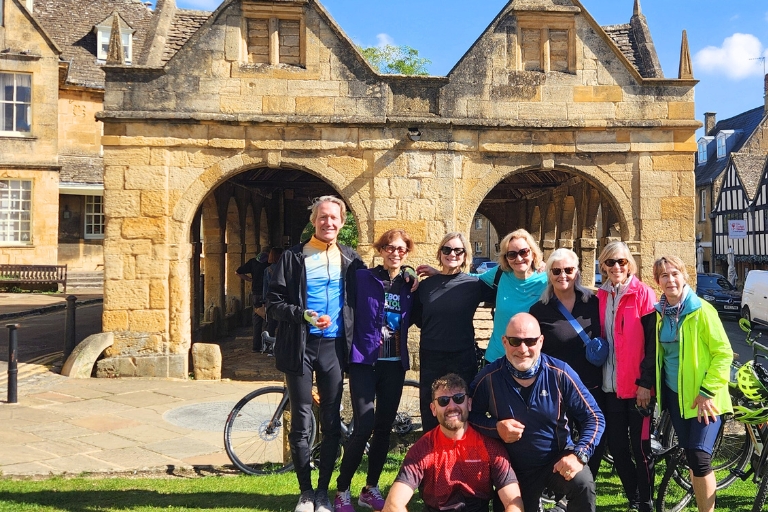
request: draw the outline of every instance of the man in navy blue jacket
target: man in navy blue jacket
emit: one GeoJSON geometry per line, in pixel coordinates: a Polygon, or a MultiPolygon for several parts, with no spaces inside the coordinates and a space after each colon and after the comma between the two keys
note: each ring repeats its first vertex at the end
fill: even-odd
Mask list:
{"type": "Polygon", "coordinates": [[[601,437],[605,427],[604,417],[591,395],[574,371],[564,362],[541,353],[543,339],[538,321],[528,313],[521,313],[512,317],[502,338],[506,355],[484,368],[471,385],[472,407],[469,421],[476,429],[487,435],[504,441],[519,481],[525,510],[538,510],[541,493],[545,488],[568,497],[568,512],[595,512],[595,483],[587,463],[601,437]],[[568,425],[568,418],[574,418],[581,428],[579,439],[574,443],[568,425]]]}

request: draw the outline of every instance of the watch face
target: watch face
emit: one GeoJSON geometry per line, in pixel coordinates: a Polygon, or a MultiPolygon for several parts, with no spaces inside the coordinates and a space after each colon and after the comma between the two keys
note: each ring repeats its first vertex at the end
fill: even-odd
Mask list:
{"type": "Polygon", "coordinates": [[[588,457],[582,452],[576,452],[575,454],[580,462],[585,465],[588,463],[588,457]]]}

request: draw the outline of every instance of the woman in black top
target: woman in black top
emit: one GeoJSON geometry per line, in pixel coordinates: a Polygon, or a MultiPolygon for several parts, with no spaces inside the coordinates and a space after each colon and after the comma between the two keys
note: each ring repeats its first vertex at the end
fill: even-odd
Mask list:
{"type": "MultiPolygon", "coordinates": [[[[599,304],[596,296],[581,284],[578,256],[570,249],[560,248],[551,253],[546,265],[546,270],[549,281],[540,301],[531,306],[530,312],[539,322],[544,340],[541,352],[566,362],[574,369],[597,402],[598,406],[602,407],[604,396],[601,388],[602,380],[602,371],[587,360],[585,346],[580,335],[560,310],[560,303],[578,323],[590,339],[600,336],[599,304]]],[[[604,450],[605,443],[602,439],[588,463],[592,474],[596,477],[604,450]]]]}
{"type": "MultiPolygon", "coordinates": [[[[481,302],[493,300],[496,291],[476,278],[462,272],[467,265],[467,242],[461,233],[448,233],[441,242],[437,252],[437,257],[441,272],[424,280],[418,288],[419,300],[414,318],[421,329],[420,348],[420,400],[423,429],[426,433],[439,424],[430,409],[432,381],[449,373],[457,373],[468,383],[472,382],[477,372],[477,366],[473,320],[475,312],[481,302]]],[[[417,270],[421,273],[428,272],[429,266],[420,266],[417,270]]]]}

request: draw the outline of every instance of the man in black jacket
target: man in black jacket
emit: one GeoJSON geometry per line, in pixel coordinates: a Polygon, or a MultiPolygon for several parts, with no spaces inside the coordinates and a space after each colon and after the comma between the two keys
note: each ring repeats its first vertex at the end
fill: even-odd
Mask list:
{"type": "Polygon", "coordinates": [[[352,298],[349,293],[355,286],[354,273],[365,265],[353,249],[337,244],[338,234],[346,219],[346,207],[343,201],[333,196],[321,196],[311,206],[310,222],[315,226],[315,233],[311,239],[284,252],[277,264],[269,285],[267,307],[269,315],[278,322],[277,336],[274,352],[277,369],[285,373],[291,408],[292,419],[289,437],[292,457],[301,492],[295,512],[334,512],[328,496],[328,488],[335,462],[340,438],[340,408],[343,375],[351,348],[353,324],[352,298]],[[318,489],[312,489],[309,439],[311,425],[313,372],[315,372],[320,400],[320,422],[323,438],[320,450],[318,489]]]}
{"type": "Polygon", "coordinates": [[[256,313],[256,309],[263,305],[264,301],[263,292],[263,287],[264,271],[269,265],[267,262],[267,252],[261,252],[258,256],[249,260],[235,271],[240,279],[251,283],[251,301],[253,321],[253,343],[252,348],[254,352],[260,352],[262,349],[262,339],[261,337],[264,324],[263,318],[256,313]]]}

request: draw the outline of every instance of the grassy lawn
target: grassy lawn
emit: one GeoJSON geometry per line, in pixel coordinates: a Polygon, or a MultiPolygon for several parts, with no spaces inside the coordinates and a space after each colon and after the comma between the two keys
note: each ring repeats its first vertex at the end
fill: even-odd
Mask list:
{"type": "MultiPolygon", "coordinates": [[[[166,474],[127,476],[102,476],[84,475],[76,477],[54,477],[43,479],[22,479],[0,478],[0,512],[53,511],[84,512],[109,511],[273,511],[292,511],[297,500],[298,488],[294,474],[254,477],[239,475],[228,471],[170,472],[166,474]]],[[[627,506],[618,479],[604,462],[598,481],[598,510],[605,512],[626,512],[627,506]]],[[[750,510],[757,489],[752,481],[738,482],[718,494],[717,510],[750,510]]],[[[381,480],[385,491],[396,475],[401,459],[391,455],[381,480]]],[[[365,462],[352,483],[353,495],[365,484],[365,462]]],[[[421,510],[421,501],[413,500],[409,510],[421,510]]]]}

